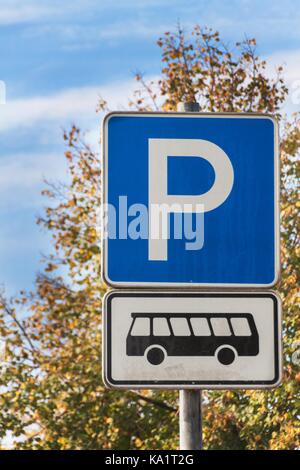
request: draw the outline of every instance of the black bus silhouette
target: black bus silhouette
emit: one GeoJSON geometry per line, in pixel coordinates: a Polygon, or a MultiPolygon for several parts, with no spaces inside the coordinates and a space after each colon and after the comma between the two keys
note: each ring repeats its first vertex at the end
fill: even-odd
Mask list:
{"type": "Polygon", "coordinates": [[[252,314],[248,313],[234,313],[230,314],[218,313],[182,313],[178,314],[166,313],[131,313],[132,321],[126,341],[126,352],[128,356],[145,356],[149,363],[153,365],[161,364],[167,356],[215,356],[222,365],[231,365],[237,356],[256,356],[259,352],[259,338],[257,330],[252,314]]]}

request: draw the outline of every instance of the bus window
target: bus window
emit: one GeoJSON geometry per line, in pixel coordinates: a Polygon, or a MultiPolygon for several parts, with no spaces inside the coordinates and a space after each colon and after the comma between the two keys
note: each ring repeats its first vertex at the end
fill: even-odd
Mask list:
{"type": "Polygon", "coordinates": [[[189,336],[192,334],[191,333],[188,322],[186,318],[178,317],[180,318],[171,318],[171,325],[175,336],[189,336]]]}
{"type": "Polygon", "coordinates": [[[166,318],[154,318],[153,321],[153,335],[158,336],[169,336],[171,335],[168,323],[166,318]]]}
{"type": "Polygon", "coordinates": [[[191,323],[193,330],[195,336],[211,336],[211,333],[210,328],[208,322],[206,318],[200,318],[194,317],[196,318],[191,318],[191,323]]]}
{"type": "Polygon", "coordinates": [[[215,336],[231,336],[231,331],[227,319],[223,317],[219,317],[221,318],[211,318],[211,322],[212,326],[215,336]]]}
{"type": "Polygon", "coordinates": [[[251,330],[247,318],[231,318],[230,320],[235,336],[251,336],[251,330]]]}
{"type": "Polygon", "coordinates": [[[150,318],[136,317],[131,332],[132,337],[133,336],[150,336],[150,318]]]}

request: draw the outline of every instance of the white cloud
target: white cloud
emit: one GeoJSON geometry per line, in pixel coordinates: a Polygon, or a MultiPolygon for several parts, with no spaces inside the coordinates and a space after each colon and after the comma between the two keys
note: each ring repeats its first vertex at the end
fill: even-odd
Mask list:
{"type": "Polygon", "coordinates": [[[61,2],[61,0],[0,0],[0,24],[6,25],[13,24],[29,23],[41,21],[52,21],[64,18],[67,19],[76,17],[80,18],[93,16],[94,14],[106,11],[123,10],[134,10],[159,7],[163,5],[172,2],[172,0],[113,0],[113,2],[108,2],[104,0],[76,0],[61,2]]]}
{"type": "Polygon", "coordinates": [[[300,49],[296,49],[294,50],[286,50],[278,51],[273,54],[267,58],[268,62],[268,68],[269,72],[274,72],[276,67],[283,66],[284,70],[284,75],[286,80],[288,84],[292,84],[296,80],[300,80],[300,49]]]}
{"type": "Polygon", "coordinates": [[[23,0],[1,0],[0,19],[0,24],[8,25],[9,24],[23,23],[35,21],[55,15],[57,10],[57,5],[51,5],[51,3],[43,4],[34,0],[25,1],[23,0]]]}
{"type": "Polygon", "coordinates": [[[20,127],[30,127],[41,124],[41,122],[53,121],[57,121],[58,125],[67,119],[77,120],[75,118],[90,118],[94,115],[99,95],[99,87],[81,87],[79,88],[70,89],[47,96],[38,96],[27,98],[12,100],[7,99],[7,104],[0,107],[0,130],[5,131],[20,127]]]}
{"type": "Polygon", "coordinates": [[[9,211],[41,206],[41,198],[40,191],[45,186],[44,179],[57,181],[58,180],[67,180],[66,164],[63,152],[58,152],[43,155],[37,154],[17,154],[5,156],[1,156],[0,161],[0,209],[1,213],[9,211]]]}
{"type": "Polygon", "coordinates": [[[289,114],[300,110],[300,49],[296,49],[294,50],[286,50],[278,51],[266,58],[267,62],[267,72],[269,76],[274,77],[276,76],[276,68],[283,65],[283,76],[289,91],[287,99],[283,107],[283,111],[289,114]]]}
{"type": "MultiPolygon", "coordinates": [[[[125,19],[125,20],[111,21],[101,26],[92,24],[83,24],[45,23],[27,27],[23,34],[25,38],[35,39],[51,35],[60,41],[61,47],[65,50],[76,50],[93,48],[102,41],[106,44],[114,44],[125,39],[138,39],[153,38],[153,43],[161,35],[170,28],[170,23],[164,23],[159,21],[154,24],[146,19],[140,20],[125,19]]],[[[175,23],[171,25],[175,29],[175,23]]]]}
{"type": "Polygon", "coordinates": [[[6,25],[13,24],[18,24],[48,20],[56,20],[62,17],[67,17],[76,13],[83,13],[90,10],[88,9],[94,5],[95,5],[95,0],[75,0],[63,3],[59,0],[0,0],[0,24],[6,25]]]}
{"type": "Polygon", "coordinates": [[[95,109],[97,100],[98,88],[90,87],[81,87],[83,88],[70,89],[52,95],[44,96],[36,96],[27,98],[12,100],[7,99],[7,104],[1,107],[0,120],[0,129],[4,131],[19,127],[26,127],[38,124],[42,121],[61,120],[68,118],[76,118],[76,115],[84,115],[91,114],[95,109]]]}
{"type": "Polygon", "coordinates": [[[67,121],[86,123],[100,121],[101,116],[96,115],[96,109],[100,95],[108,102],[110,109],[117,109],[119,110],[128,108],[128,99],[137,87],[136,81],[131,80],[124,82],[116,82],[109,85],[105,85],[97,87],[81,87],[68,89],[48,96],[37,96],[13,100],[7,99],[7,103],[0,106],[0,131],[5,132],[13,129],[22,128],[28,128],[39,125],[44,122],[55,121],[59,127],[67,121]]]}

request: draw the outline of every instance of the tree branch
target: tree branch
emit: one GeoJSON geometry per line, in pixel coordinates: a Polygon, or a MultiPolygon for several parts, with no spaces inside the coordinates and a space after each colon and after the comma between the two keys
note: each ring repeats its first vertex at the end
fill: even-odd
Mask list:
{"type": "Polygon", "coordinates": [[[178,409],[166,403],[159,400],[154,399],[143,395],[138,392],[134,391],[135,390],[131,390],[129,391],[134,394],[139,398],[137,399],[142,400],[153,405],[167,410],[171,412],[177,413],[178,409]]]}
{"type": "Polygon", "coordinates": [[[17,318],[15,314],[13,312],[7,305],[5,299],[4,300],[2,296],[0,299],[0,304],[6,313],[13,321],[17,326],[22,333],[24,337],[27,341],[30,346],[31,350],[36,354],[40,353],[39,352],[33,343],[28,335],[24,326],[17,318]]]}

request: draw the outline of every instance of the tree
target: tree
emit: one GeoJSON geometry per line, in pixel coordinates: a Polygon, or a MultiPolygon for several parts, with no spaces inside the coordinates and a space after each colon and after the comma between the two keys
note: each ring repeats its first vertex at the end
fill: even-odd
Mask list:
{"type": "MultiPolygon", "coordinates": [[[[22,292],[18,298],[9,301],[1,295],[0,336],[6,340],[6,361],[2,368],[0,379],[3,392],[0,398],[0,438],[10,430],[15,438],[14,447],[25,449],[174,449],[178,447],[178,409],[176,392],[128,391],[109,391],[104,388],[101,378],[100,354],[101,346],[101,299],[105,289],[100,279],[100,223],[99,219],[101,178],[100,156],[85,144],[81,131],[75,125],[64,137],[67,148],[65,155],[69,163],[70,185],[49,185],[43,193],[50,201],[45,213],[37,222],[52,234],[54,252],[45,259],[43,272],[37,276],[36,289],[31,293],[22,292]]],[[[281,129],[282,193],[282,279],[279,287],[284,304],[284,348],[285,368],[283,384],[274,391],[206,392],[204,411],[204,446],[211,449],[292,449],[299,446],[299,429],[296,425],[297,412],[296,395],[299,388],[300,374],[291,358],[299,329],[299,316],[296,298],[299,279],[299,207],[298,196],[300,134],[299,117],[295,115],[290,121],[281,116],[280,109],[288,94],[280,66],[274,81],[267,76],[266,63],[257,57],[255,39],[246,39],[230,50],[221,40],[218,32],[196,26],[189,37],[179,28],[175,34],[167,32],[157,43],[162,50],[162,77],[156,82],[147,83],[139,73],[136,77],[139,86],[128,106],[138,110],[175,110],[179,101],[198,101],[203,111],[264,112],[278,115],[281,129]]],[[[101,111],[108,107],[103,99],[99,105],[101,111]]]]}

